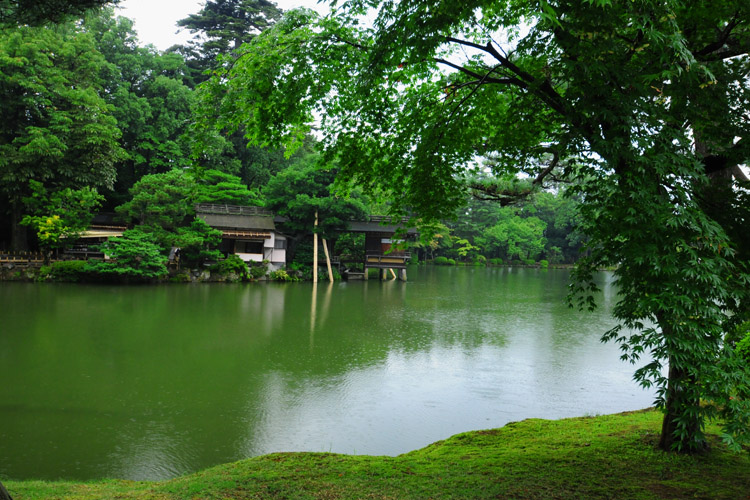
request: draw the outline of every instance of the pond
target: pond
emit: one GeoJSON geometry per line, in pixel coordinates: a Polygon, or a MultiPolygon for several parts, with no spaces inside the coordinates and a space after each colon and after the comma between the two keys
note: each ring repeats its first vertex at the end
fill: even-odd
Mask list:
{"type": "Polygon", "coordinates": [[[632,382],[633,365],[619,361],[618,346],[599,342],[599,335],[614,324],[608,314],[616,295],[609,273],[598,276],[602,290],[597,311],[582,314],[564,304],[568,271],[513,268],[460,268],[411,266],[408,281],[312,283],[199,284],[119,287],[112,286],[0,283],[0,478],[87,479],[99,478],[166,479],[222,463],[276,451],[315,451],[378,455],[398,455],[464,431],[491,428],[527,418],[556,418],[610,413],[649,407],[655,396],[632,382]]]}

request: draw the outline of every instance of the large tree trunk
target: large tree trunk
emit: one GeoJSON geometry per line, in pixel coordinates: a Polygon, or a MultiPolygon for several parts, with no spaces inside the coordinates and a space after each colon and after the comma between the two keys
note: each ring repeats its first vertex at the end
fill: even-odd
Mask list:
{"type": "Polygon", "coordinates": [[[669,377],[665,407],[659,446],[664,451],[678,450],[685,453],[699,452],[705,450],[707,446],[706,442],[701,437],[702,420],[696,412],[691,410],[699,407],[701,400],[689,396],[689,385],[696,383],[685,369],[675,366],[670,358],[669,377]],[[685,425],[679,425],[686,420],[690,421],[685,425]]]}
{"type": "Polygon", "coordinates": [[[670,350],[668,380],[663,420],[659,446],[662,450],[689,453],[699,452],[704,450],[708,447],[702,434],[703,418],[698,410],[700,406],[700,400],[696,386],[699,382],[688,371],[686,367],[689,357],[684,353],[676,352],[674,334],[670,324],[666,319],[667,313],[662,313],[657,315],[658,322],[667,343],[673,345],[670,350]]]}
{"type": "Polygon", "coordinates": [[[12,500],[12,498],[9,493],[2,484],[1,482],[0,485],[0,500],[12,500]]]}

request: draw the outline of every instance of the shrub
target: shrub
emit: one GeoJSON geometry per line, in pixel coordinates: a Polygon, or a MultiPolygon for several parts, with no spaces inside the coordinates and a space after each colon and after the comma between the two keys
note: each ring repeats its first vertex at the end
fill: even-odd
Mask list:
{"type": "Polygon", "coordinates": [[[235,273],[242,279],[248,279],[249,277],[248,269],[247,265],[239,256],[232,254],[225,259],[211,266],[210,270],[217,273],[227,275],[225,274],[235,273]]]}
{"type": "Polygon", "coordinates": [[[174,283],[187,283],[191,282],[191,279],[189,273],[182,272],[174,275],[169,278],[169,282],[174,283]]]}
{"type": "Polygon", "coordinates": [[[263,262],[256,265],[250,266],[250,276],[255,280],[259,279],[265,276],[268,272],[268,261],[264,260],[263,262]]]}
{"type": "Polygon", "coordinates": [[[433,263],[436,265],[448,265],[448,258],[443,256],[437,256],[439,257],[435,257],[433,263]]]}
{"type": "Polygon", "coordinates": [[[152,236],[134,228],[124,232],[120,238],[111,238],[101,246],[101,250],[113,259],[109,261],[88,261],[85,266],[85,271],[106,277],[128,280],[149,280],[163,276],[167,273],[166,265],[167,257],[160,254],[160,248],[152,236]]]}
{"type": "Polygon", "coordinates": [[[736,352],[744,359],[746,363],[750,364],[750,331],[748,331],[744,337],[737,343],[736,348],[736,352]]]}
{"type": "Polygon", "coordinates": [[[281,269],[280,270],[272,271],[269,275],[270,279],[274,281],[285,281],[283,282],[299,281],[299,278],[289,275],[285,270],[281,269]]]}
{"type": "Polygon", "coordinates": [[[83,260],[71,260],[69,261],[61,261],[53,262],[50,267],[51,267],[50,273],[53,279],[57,281],[76,282],[80,280],[83,275],[85,275],[85,269],[87,262],[83,260]]]}
{"type": "Polygon", "coordinates": [[[489,261],[491,265],[496,266],[502,266],[503,264],[503,259],[501,258],[491,258],[489,261]]]}
{"type": "Polygon", "coordinates": [[[549,264],[550,263],[546,260],[540,260],[539,263],[540,267],[545,269],[548,268],[549,264]]]}
{"type": "Polygon", "coordinates": [[[523,261],[525,265],[532,266],[536,265],[536,261],[533,259],[524,259],[524,261],[523,261]]]}
{"type": "Polygon", "coordinates": [[[292,262],[287,265],[287,274],[289,275],[297,281],[304,279],[307,276],[312,276],[312,271],[310,267],[298,262],[292,262]]]}
{"type": "Polygon", "coordinates": [[[447,259],[447,264],[450,265],[454,266],[456,265],[456,261],[453,259],[447,259]]]}

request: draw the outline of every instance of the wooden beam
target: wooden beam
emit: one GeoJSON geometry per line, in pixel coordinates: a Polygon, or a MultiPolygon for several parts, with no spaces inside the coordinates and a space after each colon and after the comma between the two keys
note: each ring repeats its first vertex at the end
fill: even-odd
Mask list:
{"type": "Polygon", "coordinates": [[[331,262],[326,240],[324,237],[322,240],[324,252],[326,259],[327,269],[329,280],[332,283],[334,280],[332,272],[331,262]]]}
{"type": "Polygon", "coordinates": [[[318,283],[318,236],[316,231],[318,226],[318,212],[316,209],[315,216],[314,227],[313,240],[314,238],[313,245],[313,283],[318,283]]]}

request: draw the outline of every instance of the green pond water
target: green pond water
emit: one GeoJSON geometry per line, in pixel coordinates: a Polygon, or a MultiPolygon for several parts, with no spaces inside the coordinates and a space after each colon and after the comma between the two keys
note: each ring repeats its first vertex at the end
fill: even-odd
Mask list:
{"type": "Polygon", "coordinates": [[[610,413],[650,406],[654,396],[632,382],[633,366],[620,361],[617,345],[599,343],[600,334],[614,324],[608,313],[616,297],[608,274],[600,274],[600,308],[592,314],[570,310],[564,302],[569,272],[562,270],[410,267],[409,281],[276,284],[203,284],[120,287],[58,284],[0,283],[0,478],[87,479],[106,477],[130,479],[166,479],[218,464],[276,451],[316,451],[395,456],[463,431],[497,427],[530,417],[553,418],[610,413]]]}

